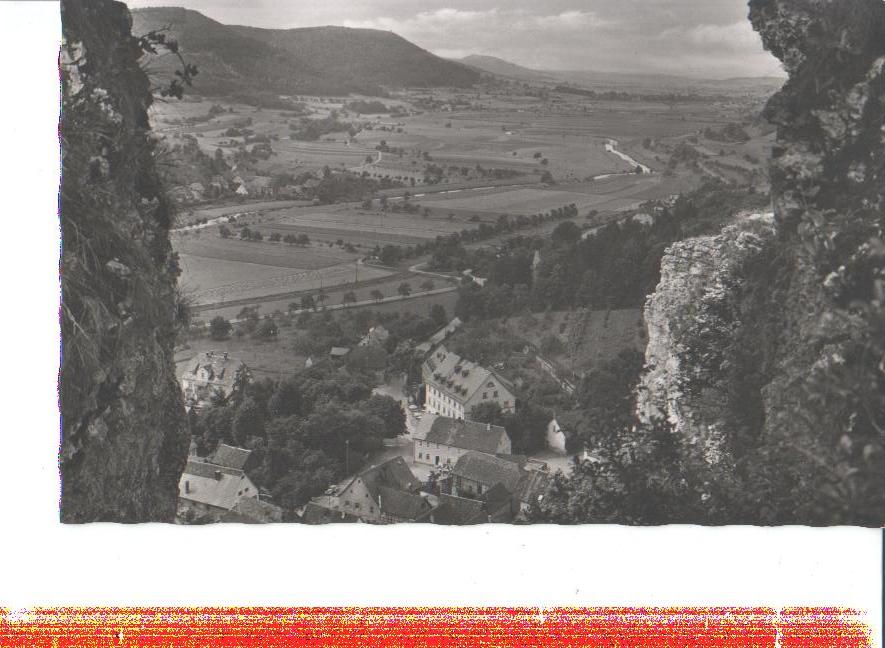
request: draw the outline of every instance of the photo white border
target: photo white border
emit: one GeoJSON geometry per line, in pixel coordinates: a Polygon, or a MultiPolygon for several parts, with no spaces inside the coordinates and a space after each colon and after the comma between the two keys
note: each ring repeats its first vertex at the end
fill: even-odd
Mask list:
{"type": "Polygon", "coordinates": [[[58,524],[58,408],[56,386],[59,357],[58,304],[59,297],[57,195],[59,167],[57,129],[59,93],[56,64],[59,35],[58,2],[0,2],[0,54],[7,70],[0,120],[0,172],[4,194],[5,236],[0,237],[3,294],[7,307],[0,323],[5,349],[0,391],[3,395],[2,500],[0,607],[91,605],[469,605],[571,606],[630,605],[845,606],[868,610],[878,640],[881,636],[881,531],[865,529],[749,528],[506,527],[444,528],[419,525],[392,528],[361,525],[306,527],[300,525],[199,527],[98,525],[68,526],[58,524]]]}

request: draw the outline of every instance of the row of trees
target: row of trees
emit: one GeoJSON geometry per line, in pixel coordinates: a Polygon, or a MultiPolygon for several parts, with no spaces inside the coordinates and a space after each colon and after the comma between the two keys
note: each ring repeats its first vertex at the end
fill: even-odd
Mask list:
{"type": "MultiPolygon", "coordinates": [[[[311,239],[307,234],[289,234],[283,235],[277,232],[268,235],[267,240],[271,242],[283,242],[290,245],[305,246],[310,245],[311,239]]],[[[258,230],[253,230],[246,225],[240,229],[238,236],[240,239],[252,241],[261,241],[265,240],[265,236],[258,230]]],[[[225,224],[219,225],[219,237],[226,239],[232,237],[235,232],[225,224]]]]}

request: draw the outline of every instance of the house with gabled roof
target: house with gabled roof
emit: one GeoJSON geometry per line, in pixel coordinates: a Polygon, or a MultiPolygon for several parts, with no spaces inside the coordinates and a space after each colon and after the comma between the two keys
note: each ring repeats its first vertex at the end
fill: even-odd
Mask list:
{"type": "Polygon", "coordinates": [[[498,404],[504,413],[511,413],[515,411],[516,399],[509,384],[495,372],[463,358],[440,345],[427,357],[422,365],[422,379],[426,386],[425,399],[425,408],[428,412],[459,419],[469,418],[473,408],[482,403],[492,402],[498,404]]]}
{"type": "Polygon", "coordinates": [[[440,495],[437,507],[428,514],[425,521],[433,524],[446,525],[471,525],[489,523],[510,523],[513,519],[510,496],[505,490],[498,492],[489,492],[490,497],[486,497],[481,500],[463,498],[445,494],[440,495]]]}
{"type": "Polygon", "coordinates": [[[247,466],[252,455],[252,451],[248,449],[231,446],[223,443],[219,443],[215,451],[207,460],[210,463],[239,470],[246,470],[247,466]]]}
{"type": "Polygon", "coordinates": [[[356,516],[337,509],[330,508],[317,501],[311,501],[306,506],[302,515],[302,522],[305,524],[315,525],[333,523],[353,523],[362,521],[356,516]]]}
{"type": "Polygon", "coordinates": [[[357,474],[336,493],[333,509],[359,518],[363,521],[380,524],[402,522],[413,522],[428,512],[432,508],[426,496],[420,493],[421,483],[410,470],[403,457],[397,456],[381,464],[372,466],[357,474]]]}
{"type": "Polygon", "coordinates": [[[493,456],[476,452],[469,452],[460,458],[451,470],[450,476],[451,482],[449,487],[452,495],[464,498],[482,500],[489,497],[489,493],[502,490],[508,492],[515,514],[524,514],[534,505],[538,504],[549,485],[551,478],[547,465],[522,456],[510,455],[493,456]]]}
{"type": "Polygon", "coordinates": [[[451,469],[451,495],[476,499],[480,497],[498,484],[502,485],[509,493],[514,493],[523,475],[523,471],[519,463],[487,454],[471,451],[461,456],[451,469]]]}
{"type": "Polygon", "coordinates": [[[220,521],[227,523],[264,524],[282,522],[282,509],[268,502],[261,501],[257,498],[241,498],[230,511],[222,515],[220,521]]]}
{"type": "Polygon", "coordinates": [[[180,518],[187,520],[202,519],[206,521],[219,521],[223,515],[232,510],[242,498],[258,498],[259,494],[258,489],[242,470],[196,460],[188,460],[179,482],[179,493],[178,514],[180,518]]]}
{"type": "Polygon", "coordinates": [[[213,398],[228,398],[238,385],[248,381],[249,377],[248,370],[243,362],[230,356],[226,351],[218,353],[212,350],[199,354],[187,363],[180,377],[180,382],[187,406],[200,409],[210,404],[213,398]]]}
{"type": "Polygon", "coordinates": [[[436,415],[428,413],[424,415],[418,423],[413,433],[414,443],[415,462],[436,466],[453,465],[460,457],[468,452],[473,451],[489,454],[511,454],[511,441],[505,429],[500,426],[436,415]]]}

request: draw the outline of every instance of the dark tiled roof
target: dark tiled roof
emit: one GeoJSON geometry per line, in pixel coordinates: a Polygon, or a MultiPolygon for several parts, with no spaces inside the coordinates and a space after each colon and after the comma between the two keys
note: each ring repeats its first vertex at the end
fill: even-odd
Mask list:
{"type": "Polygon", "coordinates": [[[209,461],[214,464],[236,469],[243,470],[247,462],[251,455],[252,451],[247,449],[227,445],[222,443],[217,448],[209,461]]]}
{"type": "Polygon", "coordinates": [[[270,523],[282,521],[282,509],[267,502],[263,502],[255,498],[244,498],[239,500],[232,510],[232,512],[245,518],[252,523],[270,523]]]}
{"type": "Polygon", "coordinates": [[[189,460],[185,466],[184,474],[207,478],[215,478],[217,472],[235,477],[239,477],[243,475],[243,471],[238,469],[206,462],[189,460]]]}
{"type": "Polygon", "coordinates": [[[313,502],[309,502],[305,508],[302,518],[304,523],[313,525],[331,523],[350,523],[359,522],[358,518],[347,513],[330,509],[313,502]]]}
{"type": "Polygon", "coordinates": [[[385,486],[378,486],[378,493],[380,500],[380,508],[383,514],[405,520],[415,520],[430,509],[430,505],[425,498],[420,495],[399,490],[385,486]]]}
{"type": "Polygon", "coordinates": [[[183,375],[187,377],[197,375],[201,369],[205,369],[208,381],[219,386],[232,387],[235,381],[237,373],[245,366],[241,361],[230,356],[226,353],[217,353],[209,351],[199,354],[189,362],[183,375]]]}
{"type": "Polygon", "coordinates": [[[433,421],[425,437],[426,441],[468,450],[472,450],[490,454],[495,454],[502,439],[507,433],[503,427],[471,421],[466,421],[437,415],[433,421]]]}
{"type": "Polygon", "coordinates": [[[461,456],[455,464],[452,470],[452,475],[481,483],[490,487],[500,483],[510,492],[514,493],[523,473],[518,463],[482,453],[471,451],[461,456]]]}
{"type": "Polygon", "coordinates": [[[490,521],[497,522],[509,522],[513,520],[510,511],[510,498],[508,493],[505,501],[481,501],[442,494],[439,500],[439,505],[431,514],[433,524],[445,525],[469,525],[486,523],[490,521]]]}
{"type": "Polygon", "coordinates": [[[423,380],[445,393],[453,395],[458,401],[466,401],[491,381],[495,380],[509,390],[499,375],[477,364],[467,360],[448,350],[444,346],[440,346],[425,360],[422,370],[423,380]]]}
{"type": "Polygon", "coordinates": [[[440,495],[439,506],[432,512],[432,520],[434,524],[447,525],[467,525],[485,523],[488,517],[483,508],[485,503],[475,500],[455,497],[448,495],[440,495]]]}
{"type": "Polygon", "coordinates": [[[378,489],[383,486],[398,490],[415,493],[419,490],[421,484],[411,471],[402,456],[397,456],[383,463],[369,468],[357,474],[345,488],[349,488],[355,479],[362,479],[372,498],[377,501],[378,489]]]}

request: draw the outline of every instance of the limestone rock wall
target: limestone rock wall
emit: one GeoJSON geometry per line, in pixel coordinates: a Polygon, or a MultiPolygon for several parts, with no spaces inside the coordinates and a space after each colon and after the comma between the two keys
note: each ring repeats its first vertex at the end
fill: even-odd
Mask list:
{"type": "Polygon", "coordinates": [[[775,234],[771,214],[741,214],[737,223],[724,229],[719,235],[694,238],[672,244],[662,261],[661,279],[655,293],[649,296],[645,309],[645,319],[648,329],[646,365],[637,400],[640,419],[647,423],[656,417],[668,419],[683,442],[712,466],[731,460],[727,425],[729,408],[744,404],[730,402],[730,396],[722,384],[728,377],[728,365],[735,362],[729,347],[739,336],[748,316],[746,301],[748,268],[765,259],[765,255],[770,252],[775,234]]]}
{"type": "Polygon", "coordinates": [[[125,4],[108,0],[61,0],[64,42],[60,54],[63,101],[60,131],[62,150],[61,222],[63,242],[60,269],[62,284],[61,324],[63,349],[59,389],[62,423],[59,461],[62,481],[61,518],[64,522],[115,521],[121,522],[172,521],[175,513],[178,481],[187,457],[187,434],[183,402],[174,373],[173,346],[178,314],[176,283],[178,268],[167,236],[172,215],[154,166],[158,152],[150,131],[147,110],[152,100],[149,80],[137,63],[141,46],[131,34],[131,18],[125,4]]]}
{"type": "Polygon", "coordinates": [[[885,242],[885,4],[879,0],[750,0],[750,19],[768,49],[782,61],[791,78],[766,107],[766,117],[778,126],[778,139],[770,165],[774,226],[741,233],[741,223],[717,236],[684,241],[671,247],[663,261],[662,280],[645,308],[649,327],[648,370],[641,383],[640,414],[646,418],[660,412],[672,421],[683,445],[698,447],[708,465],[720,465],[723,481],[743,475],[743,489],[770,482],[777,499],[760,521],[879,525],[885,522],[885,459],[885,242]]]}

